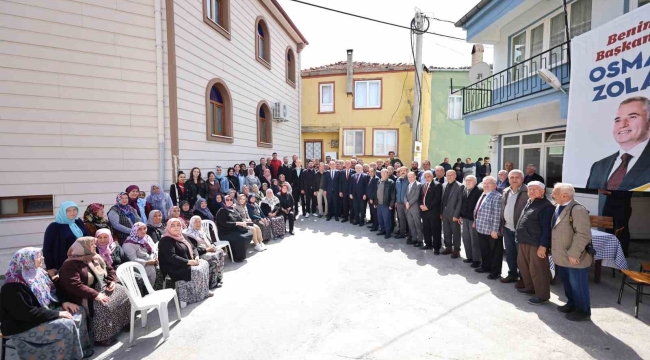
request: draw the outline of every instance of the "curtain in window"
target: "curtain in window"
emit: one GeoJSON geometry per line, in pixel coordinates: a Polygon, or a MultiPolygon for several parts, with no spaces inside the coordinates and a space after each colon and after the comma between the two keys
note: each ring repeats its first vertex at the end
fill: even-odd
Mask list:
{"type": "Polygon", "coordinates": [[[370,82],[368,83],[369,91],[369,102],[368,106],[371,107],[379,107],[380,105],[380,96],[381,98],[380,89],[380,83],[378,82],[370,82]]]}
{"type": "Polygon", "coordinates": [[[592,6],[592,0],[578,0],[571,5],[571,19],[570,23],[571,25],[570,30],[571,28],[570,34],[572,38],[576,36],[580,35],[591,30],[592,6]]]}
{"type": "Polygon", "coordinates": [[[355,154],[354,149],[355,151],[354,144],[355,139],[354,136],[354,132],[352,131],[348,131],[344,132],[344,143],[345,141],[344,148],[344,154],[348,155],[352,155],[355,154]]]}
{"type": "Polygon", "coordinates": [[[374,148],[374,154],[376,155],[380,155],[387,154],[387,152],[385,149],[385,144],[386,142],[385,137],[385,133],[382,131],[375,131],[374,136],[374,143],[375,141],[374,148]]]}
{"type": "MultiPolygon", "coordinates": [[[[550,33],[549,48],[553,49],[554,48],[562,44],[566,41],[565,32],[565,20],[564,13],[560,13],[551,19],[550,24],[550,33]]],[[[548,62],[549,64],[553,64],[562,62],[566,60],[566,53],[563,53],[563,47],[559,47],[551,51],[550,58],[548,62]]]]}
{"type": "Polygon", "coordinates": [[[330,86],[322,86],[321,90],[322,92],[322,104],[332,104],[332,87],[330,86]]]}
{"type": "Polygon", "coordinates": [[[359,108],[363,108],[368,106],[368,94],[367,83],[365,82],[356,82],[355,89],[355,107],[359,108]]]}
{"type": "Polygon", "coordinates": [[[355,131],[354,136],[354,147],[355,151],[354,154],[364,154],[363,143],[363,138],[364,134],[363,131],[355,131]]]}

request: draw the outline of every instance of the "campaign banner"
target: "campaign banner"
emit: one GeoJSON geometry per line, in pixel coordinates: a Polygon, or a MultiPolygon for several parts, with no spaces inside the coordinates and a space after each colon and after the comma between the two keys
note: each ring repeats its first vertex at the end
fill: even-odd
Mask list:
{"type": "Polygon", "coordinates": [[[650,148],[648,144],[650,136],[650,6],[644,6],[571,40],[571,74],[565,155],[563,166],[563,180],[579,188],[634,191],[650,191],[650,148]]]}

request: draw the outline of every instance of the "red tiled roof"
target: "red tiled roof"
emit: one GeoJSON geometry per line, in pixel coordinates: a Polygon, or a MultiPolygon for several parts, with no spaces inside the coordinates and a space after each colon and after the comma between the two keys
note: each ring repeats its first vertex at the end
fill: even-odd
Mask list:
{"type": "MultiPolygon", "coordinates": [[[[414,65],[413,64],[399,63],[382,63],[360,62],[355,61],[353,64],[353,70],[380,71],[405,70],[409,69],[413,69],[414,65]]],[[[340,61],[332,64],[309,68],[301,71],[302,74],[308,74],[312,72],[331,71],[347,71],[347,61],[340,61]]]]}

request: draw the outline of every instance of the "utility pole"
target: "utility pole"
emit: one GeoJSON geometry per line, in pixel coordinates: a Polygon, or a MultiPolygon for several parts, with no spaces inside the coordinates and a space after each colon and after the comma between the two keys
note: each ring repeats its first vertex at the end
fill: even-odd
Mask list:
{"type": "MultiPolygon", "coordinates": [[[[415,17],[416,40],[415,45],[415,68],[414,101],[412,117],[413,125],[413,143],[412,152],[414,156],[414,160],[420,162],[421,159],[416,159],[421,152],[416,151],[417,149],[416,142],[421,142],[421,118],[420,113],[421,109],[422,77],[422,53],[424,17],[420,10],[416,8],[415,17]]],[[[421,145],[419,150],[421,151],[421,145]]]]}

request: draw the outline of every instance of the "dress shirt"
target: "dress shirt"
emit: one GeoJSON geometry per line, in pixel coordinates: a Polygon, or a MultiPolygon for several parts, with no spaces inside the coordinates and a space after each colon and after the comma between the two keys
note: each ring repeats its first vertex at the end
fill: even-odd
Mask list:
{"type": "Polygon", "coordinates": [[[633,148],[628,151],[626,151],[620,148],[615,162],[609,174],[608,180],[620,165],[622,161],[621,156],[622,154],[627,153],[633,157],[628,161],[627,167],[627,171],[626,173],[630,171],[643,152],[647,145],[650,139],[647,139],[643,142],[638,144],[633,148]]]}

